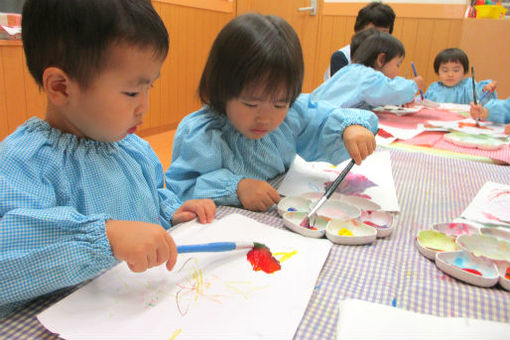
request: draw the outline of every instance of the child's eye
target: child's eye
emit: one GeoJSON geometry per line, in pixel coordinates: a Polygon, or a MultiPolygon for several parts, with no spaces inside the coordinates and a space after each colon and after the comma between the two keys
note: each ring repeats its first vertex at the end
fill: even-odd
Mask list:
{"type": "Polygon", "coordinates": [[[277,109],[284,109],[288,107],[288,105],[286,104],[274,104],[274,107],[277,109]]]}
{"type": "Polygon", "coordinates": [[[136,97],[138,94],[138,92],[123,92],[123,94],[125,94],[127,96],[132,97],[136,97]]]}
{"type": "Polygon", "coordinates": [[[243,104],[248,107],[253,108],[257,107],[257,105],[255,104],[244,102],[243,104]]]}

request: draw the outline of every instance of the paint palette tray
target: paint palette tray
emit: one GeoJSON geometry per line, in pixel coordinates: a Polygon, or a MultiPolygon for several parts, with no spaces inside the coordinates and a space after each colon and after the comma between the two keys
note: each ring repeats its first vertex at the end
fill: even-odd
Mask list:
{"type": "Polygon", "coordinates": [[[374,108],[373,111],[389,113],[396,114],[394,115],[401,116],[415,113],[419,111],[423,108],[423,106],[405,107],[393,105],[384,105],[386,106],[382,106],[374,108]]]}
{"type": "Polygon", "coordinates": [[[278,213],[282,216],[284,224],[287,228],[304,236],[317,238],[325,236],[333,242],[338,244],[353,245],[372,243],[377,237],[387,237],[393,230],[393,215],[383,211],[379,211],[379,205],[365,198],[334,193],[317,212],[318,219],[312,229],[301,226],[300,224],[314,204],[322,197],[322,193],[305,193],[304,195],[283,198],[278,205],[278,213]]]}
{"type": "Polygon", "coordinates": [[[510,290],[510,232],[502,228],[494,228],[484,227],[476,223],[465,222],[434,224],[433,229],[419,231],[416,238],[416,244],[419,251],[423,256],[435,261],[437,267],[447,274],[459,280],[481,287],[491,287],[499,283],[505,290],[510,290]]]}
{"type": "Polygon", "coordinates": [[[468,148],[474,148],[484,150],[489,150],[491,151],[500,149],[509,143],[508,142],[489,135],[474,135],[461,132],[455,131],[449,133],[444,136],[444,140],[455,145],[468,148]]]}

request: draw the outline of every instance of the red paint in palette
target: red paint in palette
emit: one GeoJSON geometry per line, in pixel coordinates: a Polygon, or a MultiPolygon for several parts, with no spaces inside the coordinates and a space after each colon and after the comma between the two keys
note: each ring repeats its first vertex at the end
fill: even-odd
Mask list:
{"type": "Polygon", "coordinates": [[[463,270],[470,273],[477,275],[482,276],[482,273],[477,270],[469,268],[460,268],[463,270]]]}
{"type": "Polygon", "coordinates": [[[376,228],[378,228],[382,227],[370,221],[366,220],[367,221],[362,221],[363,223],[376,228]]]}
{"type": "Polygon", "coordinates": [[[506,279],[510,280],[510,268],[509,266],[506,270],[505,277],[506,279]]]}
{"type": "Polygon", "coordinates": [[[272,273],[281,269],[281,265],[277,259],[273,257],[271,252],[268,247],[263,246],[255,247],[247,253],[247,258],[251,264],[254,271],[258,271],[262,270],[266,273],[272,273]]]}

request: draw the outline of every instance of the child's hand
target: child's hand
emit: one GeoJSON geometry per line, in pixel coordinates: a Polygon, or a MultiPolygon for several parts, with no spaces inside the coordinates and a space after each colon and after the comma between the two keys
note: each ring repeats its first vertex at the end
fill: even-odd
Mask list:
{"type": "Polygon", "coordinates": [[[368,155],[372,154],[376,147],[375,138],[374,134],[369,130],[362,126],[358,125],[352,125],[347,127],[344,131],[343,136],[344,144],[348,152],[357,165],[361,164],[362,160],[364,160],[368,155]]]}
{"type": "Polygon", "coordinates": [[[504,132],[505,134],[509,134],[510,136],[510,124],[509,124],[505,126],[504,132]]]}
{"type": "Polygon", "coordinates": [[[159,225],[149,223],[132,221],[112,220],[107,220],[105,230],[114,256],[121,261],[126,261],[132,272],[143,272],[152,267],[158,266],[165,262],[168,270],[172,269],[176,262],[177,252],[176,246],[171,236],[164,228],[159,225]]]}
{"type": "Polygon", "coordinates": [[[424,81],[422,77],[420,76],[418,76],[412,79],[415,81],[415,82],[418,88],[418,90],[422,90],[423,92],[424,88],[424,81]]]}
{"type": "Polygon", "coordinates": [[[488,118],[489,113],[488,109],[478,104],[479,105],[475,105],[472,101],[470,104],[470,113],[472,118],[476,120],[476,119],[485,120],[488,118]]]}
{"type": "Polygon", "coordinates": [[[245,209],[256,211],[264,211],[276,203],[278,203],[280,199],[279,193],[267,182],[250,178],[244,178],[238,183],[237,193],[240,201],[245,209]]]}
{"type": "Polygon", "coordinates": [[[198,199],[194,200],[189,200],[183,203],[175,212],[172,218],[172,224],[176,224],[190,220],[198,216],[199,223],[210,223],[214,218],[216,214],[216,207],[214,201],[207,199],[198,199]]]}
{"type": "Polygon", "coordinates": [[[492,82],[484,86],[483,89],[484,92],[488,90],[488,91],[492,93],[493,92],[495,91],[497,86],[497,82],[495,81],[492,82]]]}

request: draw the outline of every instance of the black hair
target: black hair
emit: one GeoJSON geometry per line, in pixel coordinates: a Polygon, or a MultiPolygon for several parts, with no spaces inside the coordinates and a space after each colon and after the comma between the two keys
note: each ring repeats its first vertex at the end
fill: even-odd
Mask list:
{"type": "Polygon", "coordinates": [[[469,60],[467,54],[462,50],[458,48],[450,48],[442,50],[435,58],[434,63],[434,69],[436,74],[439,74],[439,69],[441,64],[449,62],[458,62],[463,65],[464,70],[464,74],[469,73],[469,60]]]}
{"type": "Polygon", "coordinates": [[[354,31],[358,32],[362,30],[371,23],[377,27],[381,27],[388,28],[390,35],[393,31],[394,23],[396,16],[392,8],[388,5],[381,2],[371,2],[360,10],[357,15],[354,27],[354,31]]]}
{"type": "Polygon", "coordinates": [[[216,113],[225,114],[226,101],[239,97],[243,89],[262,83],[265,84],[265,94],[269,95],[271,99],[278,100],[276,91],[283,85],[286,89],[286,100],[292,105],[301,92],[304,74],[304,64],[301,46],[295,31],[285,20],[277,16],[250,13],[236,17],[229,22],[220,32],[214,41],[201,77],[198,93],[203,103],[209,105],[216,113]]]}
{"type": "Polygon", "coordinates": [[[350,56],[352,61],[354,55],[356,51],[363,42],[364,41],[370,36],[374,34],[379,31],[376,28],[372,27],[371,28],[363,30],[354,34],[351,39],[350,48],[350,56]]]}
{"type": "Polygon", "coordinates": [[[354,54],[353,59],[353,63],[362,64],[369,67],[374,67],[376,63],[379,54],[384,52],[385,58],[385,64],[395,57],[405,57],[405,49],[402,43],[395,37],[385,32],[378,31],[373,33],[363,41],[354,54]]]}
{"type": "Polygon", "coordinates": [[[39,86],[43,85],[43,71],[49,67],[57,67],[63,70],[71,79],[76,80],[81,87],[86,88],[90,82],[108,63],[109,52],[114,44],[127,44],[134,47],[145,48],[149,47],[153,49],[155,57],[164,59],[168,53],[169,45],[168,33],[161,19],[152,6],[150,0],[27,0],[23,7],[22,18],[22,38],[28,69],[39,86]]]}

